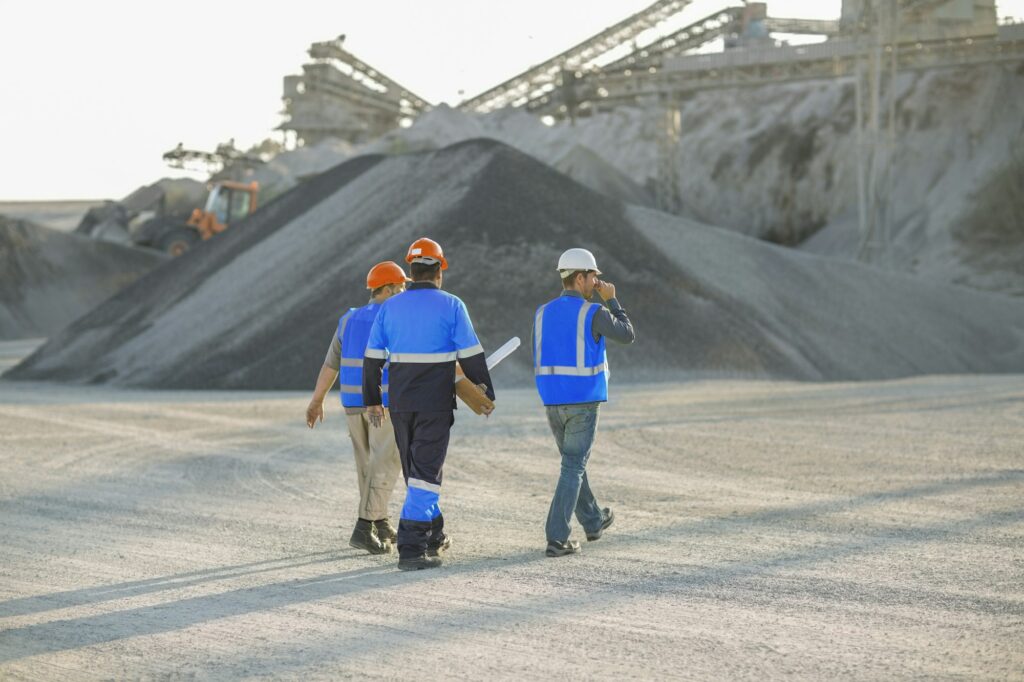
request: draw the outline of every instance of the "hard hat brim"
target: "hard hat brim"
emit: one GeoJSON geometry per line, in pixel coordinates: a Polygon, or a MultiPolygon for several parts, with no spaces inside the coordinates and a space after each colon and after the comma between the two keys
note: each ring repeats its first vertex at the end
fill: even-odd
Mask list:
{"type": "Polygon", "coordinates": [[[423,257],[415,257],[408,260],[409,263],[417,263],[429,265],[440,263],[442,270],[446,270],[448,266],[447,261],[444,257],[425,256],[423,257]]]}

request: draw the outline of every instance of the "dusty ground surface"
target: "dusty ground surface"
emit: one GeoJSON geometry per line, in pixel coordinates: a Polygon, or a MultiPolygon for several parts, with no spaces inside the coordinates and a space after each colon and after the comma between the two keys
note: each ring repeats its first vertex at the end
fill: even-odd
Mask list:
{"type": "Polygon", "coordinates": [[[576,557],[545,559],[542,526],[559,463],[532,391],[499,391],[499,411],[489,420],[458,413],[441,502],[455,543],[442,570],[398,573],[394,558],[371,557],[346,547],[356,504],[353,464],[340,409],[312,433],[302,424],[306,393],[151,392],[0,382],[0,679],[409,678],[603,678],[763,679],[1020,678],[1024,669],[1024,454],[1024,376],[963,376],[852,384],[721,382],[620,387],[605,409],[589,473],[599,500],[617,511],[616,525],[576,557]]]}

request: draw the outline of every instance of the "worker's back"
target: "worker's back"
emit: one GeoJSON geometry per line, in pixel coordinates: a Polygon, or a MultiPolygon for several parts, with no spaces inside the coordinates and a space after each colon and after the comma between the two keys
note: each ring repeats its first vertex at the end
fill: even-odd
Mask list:
{"type": "Polygon", "coordinates": [[[458,297],[440,290],[433,283],[415,282],[405,292],[390,299],[383,304],[375,322],[367,347],[367,356],[374,357],[370,350],[386,350],[390,361],[389,384],[390,410],[398,412],[435,411],[455,408],[454,386],[455,360],[482,352],[464,304],[458,297]]]}

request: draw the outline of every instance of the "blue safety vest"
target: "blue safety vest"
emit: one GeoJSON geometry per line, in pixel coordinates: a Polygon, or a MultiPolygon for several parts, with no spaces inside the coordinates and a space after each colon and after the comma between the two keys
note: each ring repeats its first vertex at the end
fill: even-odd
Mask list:
{"type": "MultiPolygon", "coordinates": [[[[360,308],[353,308],[340,318],[336,335],[341,345],[340,374],[340,394],[343,407],[364,407],[362,395],[362,370],[364,353],[373,323],[382,305],[372,302],[360,308]]],[[[385,365],[382,380],[382,390],[383,406],[388,407],[388,369],[385,365]]]]}
{"type": "Polygon", "coordinates": [[[533,331],[533,355],[536,386],[544,405],[573,404],[606,401],[608,393],[608,364],[604,336],[595,341],[592,332],[594,315],[601,309],[601,305],[589,302],[579,297],[563,295],[537,308],[533,331]]]}

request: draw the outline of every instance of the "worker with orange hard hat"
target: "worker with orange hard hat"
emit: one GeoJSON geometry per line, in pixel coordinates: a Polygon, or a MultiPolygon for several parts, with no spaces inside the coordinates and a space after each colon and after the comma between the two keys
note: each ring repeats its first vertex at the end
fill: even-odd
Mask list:
{"type": "MultiPolygon", "coordinates": [[[[400,570],[418,570],[439,567],[443,561],[440,556],[452,543],[444,531],[444,520],[439,507],[443,467],[454,417],[456,361],[467,378],[483,390],[492,402],[494,394],[483,350],[464,304],[459,298],[441,290],[443,272],[449,266],[439,243],[424,237],[410,245],[406,259],[413,279],[406,292],[383,303],[367,340],[363,368],[363,399],[373,425],[382,424],[381,372],[389,361],[389,391],[391,426],[398,445],[407,491],[399,522],[397,544],[400,570]]],[[[493,411],[492,403],[484,408],[485,415],[493,411]]]]}
{"type": "MultiPolygon", "coordinates": [[[[366,286],[371,293],[370,301],[364,306],[348,310],[340,319],[318,378],[315,390],[306,412],[307,425],[311,428],[324,417],[323,402],[326,394],[340,375],[340,398],[345,411],[354,452],[359,490],[359,504],[358,519],[350,540],[350,546],[376,554],[390,553],[398,534],[388,519],[388,504],[401,467],[396,440],[390,429],[371,428],[366,408],[362,400],[362,373],[363,357],[372,325],[383,303],[403,291],[408,280],[402,268],[391,260],[374,265],[367,275],[366,286]]],[[[388,407],[388,377],[386,369],[383,376],[383,406],[388,407]]]]}

